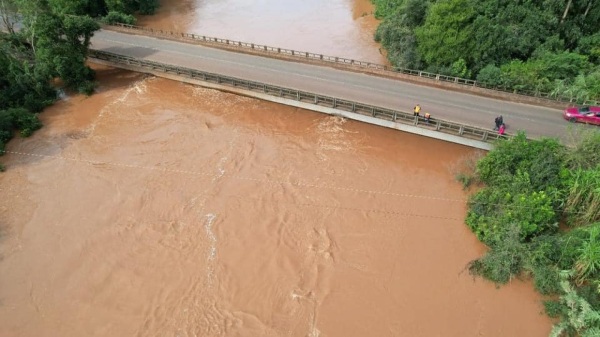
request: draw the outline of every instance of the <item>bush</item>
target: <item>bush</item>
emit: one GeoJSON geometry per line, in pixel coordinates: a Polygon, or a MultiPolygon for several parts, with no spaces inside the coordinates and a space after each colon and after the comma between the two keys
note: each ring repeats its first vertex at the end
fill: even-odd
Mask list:
{"type": "Polygon", "coordinates": [[[555,337],[566,335],[573,336],[592,337],[596,337],[600,331],[600,312],[591,306],[591,304],[584,298],[580,296],[567,280],[561,280],[561,287],[564,293],[560,298],[559,303],[563,308],[562,310],[555,308],[553,312],[559,312],[562,319],[561,322],[553,327],[550,336],[555,337]]]}
{"type": "Polygon", "coordinates": [[[101,20],[106,24],[107,24],[111,25],[117,23],[121,23],[125,24],[134,25],[136,22],[136,18],[132,15],[116,11],[109,11],[108,14],[101,20]]]}
{"type": "Polygon", "coordinates": [[[549,317],[553,318],[557,318],[565,314],[564,307],[559,301],[555,300],[549,300],[544,302],[545,311],[549,317]]]}
{"type": "Polygon", "coordinates": [[[82,82],[78,86],[78,92],[89,96],[93,94],[94,90],[95,90],[96,84],[94,81],[88,81],[90,80],[82,82]]]}
{"type": "Polygon", "coordinates": [[[597,279],[600,274],[600,223],[581,229],[585,232],[586,236],[584,240],[577,250],[578,255],[575,264],[576,280],[580,285],[587,281],[595,278],[597,279]]]}
{"type": "Polygon", "coordinates": [[[26,137],[30,136],[32,133],[42,127],[42,124],[39,120],[37,114],[31,113],[25,109],[21,108],[8,109],[8,112],[11,114],[15,128],[20,129],[21,136],[26,137]]]}
{"type": "Polygon", "coordinates": [[[519,229],[520,236],[523,241],[527,241],[539,234],[556,232],[557,228],[557,216],[553,207],[553,200],[544,191],[536,192],[531,187],[529,176],[519,171],[514,177],[502,185],[494,186],[489,186],[481,190],[472,197],[469,202],[469,209],[465,223],[470,227],[480,240],[491,246],[496,245],[507,229],[507,224],[515,224],[519,229]]]}
{"type": "Polygon", "coordinates": [[[477,81],[491,87],[499,87],[503,84],[502,77],[502,71],[496,65],[490,64],[480,70],[476,77],[477,81]]]}
{"type": "Polygon", "coordinates": [[[533,278],[535,288],[542,294],[547,295],[555,294],[560,292],[559,277],[559,270],[557,263],[562,259],[561,243],[562,235],[542,235],[533,239],[528,248],[529,252],[525,269],[530,272],[533,278]]]}
{"type": "Polygon", "coordinates": [[[487,253],[484,257],[473,261],[469,265],[469,271],[475,275],[480,275],[497,283],[503,284],[520,274],[526,261],[527,251],[527,247],[520,239],[519,227],[516,225],[510,225],[500,241],[499,239],[494,248],[487,253]]]}
{"type": "Polygon", "coordinates": [[[139,0],[139,12],[142,14],[147,15],[154,14],[154,13],[159,6],[159,1],[157,0],[139,0]]]}
{"type": "Polygon", "coordinates": [[[567,168],[574,170],[575,169],[590,169],[600,165],[600,133],[596,130],[579,130],[575,130],[571,135],[573,138],[570,142],[574,145],[570,150],[566,152],[565,160],[567,168]]]}
{"type": "Polygon", "coordinates": [[[477,167],[477,172],[481,180],[489,186],[499,186],[506,185],[518,171],[528,174],[531,184],[530,188],[534,191],[540,191],[561,185],[561,178],[560,173],[564,165],[562,160],[565,151],[563,146],[555,139],[551,139],[547,138],[534,141],[527,140],[526,135],[520,131],[516,136],[509,140],[497,143],[493,151],[490,151],[487,156],[478,162],[477,167]]]}
{"type": "Polygon", "coordinates": [[[1,143],[5,143],[12,138],[12,133],[14,126],[12,114],[5,110],[0,110],[0,141],[1,143]]]}
{"type": "Polygon", "coordinates": [[[468,189],[470,187],[474,180],[474,177],[475,176],[464,173],[461,172],[461,173],[456,174],[455,178],[461,183],[464,190],[468,189]]]}
{"type": "Polygon", "coordinates": [[[582,169],[578,169],[568,172],[566,182],[566,191],[564,211],[569,224],[572,225],[582,225],[592,223],[600,220],[600,165],[595,168],[586,170],[582,169]]]}

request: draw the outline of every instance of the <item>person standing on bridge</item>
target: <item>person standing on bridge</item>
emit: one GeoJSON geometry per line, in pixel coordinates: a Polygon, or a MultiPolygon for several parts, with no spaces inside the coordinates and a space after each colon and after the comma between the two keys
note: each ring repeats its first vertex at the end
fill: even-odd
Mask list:
{"type": "Polygon", "coordinates": [[[417,117],[419,116],[421,109],[420,105],[418,103],[414,108],[414,116],[417,117]]]}
{"type": "Polygon", "coordinates": [[[503,123],[504,125],[503,121],[503,117],[501,115],[495,118],[495,126],[494,130],[499,130],[500,127],[503,123]]]}

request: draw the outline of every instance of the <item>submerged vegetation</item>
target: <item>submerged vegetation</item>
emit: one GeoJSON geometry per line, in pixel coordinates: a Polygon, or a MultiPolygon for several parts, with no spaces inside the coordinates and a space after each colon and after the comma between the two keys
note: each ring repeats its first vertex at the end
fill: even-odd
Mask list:
{"type": "Polygon", "coordinates": [[[556,0],[523,1],[471,0],[372,0],[376,6],[376,16],[383,20],[376,32],[375,37],[387,51],[390,62],[397,67],[420,69],[452,76],[474,79],[490,87],[539,93],[543,92],[580,101],[600,99],[600,3],[592,0],[571,1],[556,0]]]}
{"type": "Polygon", "coordinates": [[[474,171],[461,174],[481,183],[481,188],[470,197],[466,223],[482,242],[490,248],[486,255],[470,263],[469,270],[501,285],[516,277],[531,277],[537,290],[550,299],[545,302],[546,311],[550,316],[560,318],[560,322],[553,329],[552,336],[600,336],[600,155],[600,131],[581,132],[574,148],[567,148],[554,139],[528,140],[522,132],[511,139],[499,141],[494,149],[478,161],[474,171]]]}
{"type": "Polygon", "coordinates": [[[5,145],[17,130],[22,137],[27,137],[42,126],[37,114],[57,99],[56,83],[62,83],[66,89],[72,89],[90,95],[95,89],[94,71],[85,64],[91,37],[100,27],[96,19],[103,18],[107,22],[134,23],[133,13],[152,14],[158,5],[158,0],[0,0],[0,155],[4,152],[5,145]]]}

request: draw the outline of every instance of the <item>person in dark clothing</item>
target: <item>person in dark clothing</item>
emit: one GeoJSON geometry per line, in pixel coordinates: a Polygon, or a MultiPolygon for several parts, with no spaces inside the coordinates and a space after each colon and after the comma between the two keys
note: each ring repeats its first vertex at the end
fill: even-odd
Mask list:
{"type": "Polygon", "coordinates": [[[503,121],[503,117],[501,116],[499,116],[495,118],[495,126],[494,130],[498,130],[500,127],[500,126],[504,124],[503,121]]]}

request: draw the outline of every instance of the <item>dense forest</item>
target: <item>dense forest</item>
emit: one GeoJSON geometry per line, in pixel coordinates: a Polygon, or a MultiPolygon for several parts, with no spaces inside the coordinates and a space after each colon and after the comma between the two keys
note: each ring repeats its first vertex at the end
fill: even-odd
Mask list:
{"type": "Polygon", "coordinates": [[[135,12],[146,14],[152,13],[158,5],[159,0],[0,0],[0,75],[0,153],[4,151],[5,144],[17,130],[23,136],[29,136],[32,132],[41,127],[37,114],[56,100],[58,87],[91,95],[95,87],[94,71],[85,64],[91,36],[100,28],[97,18],[112,22],[117,21],[133,23],[135,12]]]}
{"type": "Polygon", "coordinates": [[[600,100],[600,1],[594,0],[373,0],[376,6],[376,16],[383,20],[376,32],[375,37],[387,51],[390,62],[398,67],[425,70],[441,74],[473,79],[490,87],[533,93],[545,93],[558,97],[566,97],[581,102],[588,100],[600,100]]]}

